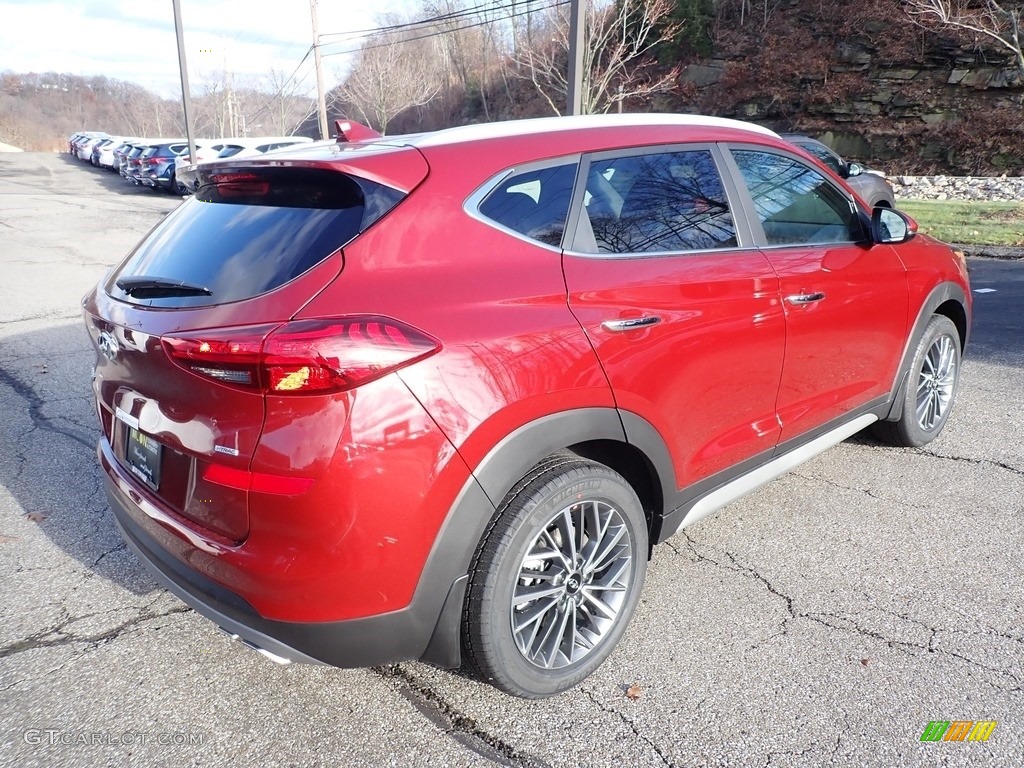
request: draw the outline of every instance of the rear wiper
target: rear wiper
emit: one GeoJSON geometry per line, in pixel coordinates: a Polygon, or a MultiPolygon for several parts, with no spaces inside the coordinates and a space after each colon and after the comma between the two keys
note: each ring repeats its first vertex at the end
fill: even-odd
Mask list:
{"type": "Polygon", "coordinates": [[[140,276],[119,278],[115,283],[125,294],[138,298],[151,298],[181,296],[211,296],[212,292],[204,287],[187,283],[182,281],[156,277],[140,276]]]}

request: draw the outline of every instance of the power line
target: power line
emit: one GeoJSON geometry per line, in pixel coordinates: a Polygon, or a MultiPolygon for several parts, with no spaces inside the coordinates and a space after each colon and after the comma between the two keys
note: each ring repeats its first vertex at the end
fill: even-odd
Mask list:
{"type": "Polygon", "coordinates": [[[508,3],[503,0],[493,0],[488,4],[482,4],[471,8],[463,9],[419,20],[358,30],[351,30],[346,32],[326,33],[320,35],[321,38],[331,36],[350,36],[354,38],[367,37],[384,32],[397,31],[404,29],[433,24],[444,21],[478,15],[505,9],[511,9],[518,5],[529,5],[542,0],[519,0],[508,3]]]}
{"type": "MultiPolygon", "coordinates": [[[[470,24],[450,28],[412,37],[403,37],[393,41],[371,45],[363,45],[357,48],[341,51],[334,51],[322,54],[323,57],[349,54],[386,47],[396,43],[407,43],[419,40],[427,39],[487,25],[494,24],[495,20],[486,20],[470,24]]],[[[571,0],[560,0],[542,7],[546,9],[570,4],[571,0]]],[[[534,9],[526,9],[519,13],[509,14],[506,18],[515,18],[531,14],[534,9]]],[[[539,0],[529,0],[534,3],[539,0]]]]}
{"type": "MultiPolygon", "coordinates": [[[[569,4],[571,0],[561,0],[539,8],[523,7],[533,5],[544,0],[520,0],[519,2],[507,3],[502,0],[497,0],[489,4],[409,23],[390,25],[344,33],[326,33],[333,35],[351,34],[367,39],[383,33],[428,25],[435,25],[442,21],[468,17],[475,17],[484,12],[491,12],[501,9],[516,10],[509,13],[500,20],[488,19],[458,26],[439,29],[425,34],[402,38],[388,43],[379,43],[371,45],[362,45],[354,49],[322,53],[324,57],[350,54],[385,47],[395,43],[407,43],[431,38],[488,25],[528,15],[534,11],[557,7],[569,4]]],[[[289,98],[295,95],[304,77],[295,81],[295,86],[289,94],[285,95],[285,90],[317,46],[311,45],[293,71],[280,87],[273,98],[289,98]]],[[[268,112],[270,107],[268,103],[253,116],[254,121],[268,112]]],[[[345,40],[325,45],[334,45],[348,43],[353,40],[345,40]]]]}

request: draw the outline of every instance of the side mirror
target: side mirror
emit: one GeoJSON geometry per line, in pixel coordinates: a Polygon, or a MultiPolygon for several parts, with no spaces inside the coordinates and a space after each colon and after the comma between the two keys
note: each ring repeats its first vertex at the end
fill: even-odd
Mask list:
{"type": "Polygon", "coordinates": [[[875,208],[872,213],[871,231],[873,242],[883,244],[896,244],[908,241],[917,233],[917,224],[912,218],[901,212],[887,207],[880,206],[875,208]]]}
{"type": "Polygon", "coordinates": [[[849,163],[846,170],[846,176],[851,177],[858,176],[864,173],[864,167],[857,163],[849,163]]]}

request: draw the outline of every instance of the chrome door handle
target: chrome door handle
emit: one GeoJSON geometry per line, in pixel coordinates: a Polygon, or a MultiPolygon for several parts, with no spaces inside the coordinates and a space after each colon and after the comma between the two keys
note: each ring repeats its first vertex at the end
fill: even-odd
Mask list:
{"type": "Polygon", "coordinates": [[[662,319],[658,316],[643,316],[645,317],[611,320],[606,320],[601,323],[602,327],[607,330],[613,332],[620,332],[633,330],[656,324],[662,319]]]}
{"type": "Polygon", "coordinates": [[[825,297],[825,293],[821,292],[815,292],[817,293],[802,294],[787,296],[786,301],[792,304],[797,305],[809,304],[823,300],[825,297]]]}

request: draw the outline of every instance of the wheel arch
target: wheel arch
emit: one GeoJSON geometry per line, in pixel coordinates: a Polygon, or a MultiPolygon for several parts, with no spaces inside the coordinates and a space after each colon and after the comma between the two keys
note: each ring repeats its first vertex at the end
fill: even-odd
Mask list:
{"type": "Polygon", "coordinates": [[[944,315],[953,322],[959,333],[961,345],[961,355],[966,348],[970,332],[970,319],[967,309],[967,297],[962,287],[957,283],[946,281],[934,287],[920,307],[916,319],[908,336],[892,390],[892,394],[889,411],[883,420],[890,421],[897,420],[901,416],[903,398],[917,342],[921,337],[930,318],[936,314],[944,315]]]}
{"type": "Polygon", "coordinates": [[[505,495],[542,460],[560,451],[568,450],[582,457],[605,464],[625,477],[640,498],[650,525],[649,538],[652,543],[658,540],[666,503],[673,498],[665,490],[673,491],[674,475],[667,448],[657,431],[639,416],[607,407],[591,407],[571,410],[548,415],[522,425],[494,446],[474,468],[462,492],[453,505],[436,538],[416,591],[416,597],[439,593],[447,596],[437,609],[435,628],[421,659],[445,667],[457,667],[461,661],[460,630],[469,569],[477,549],[505,495]]]}

